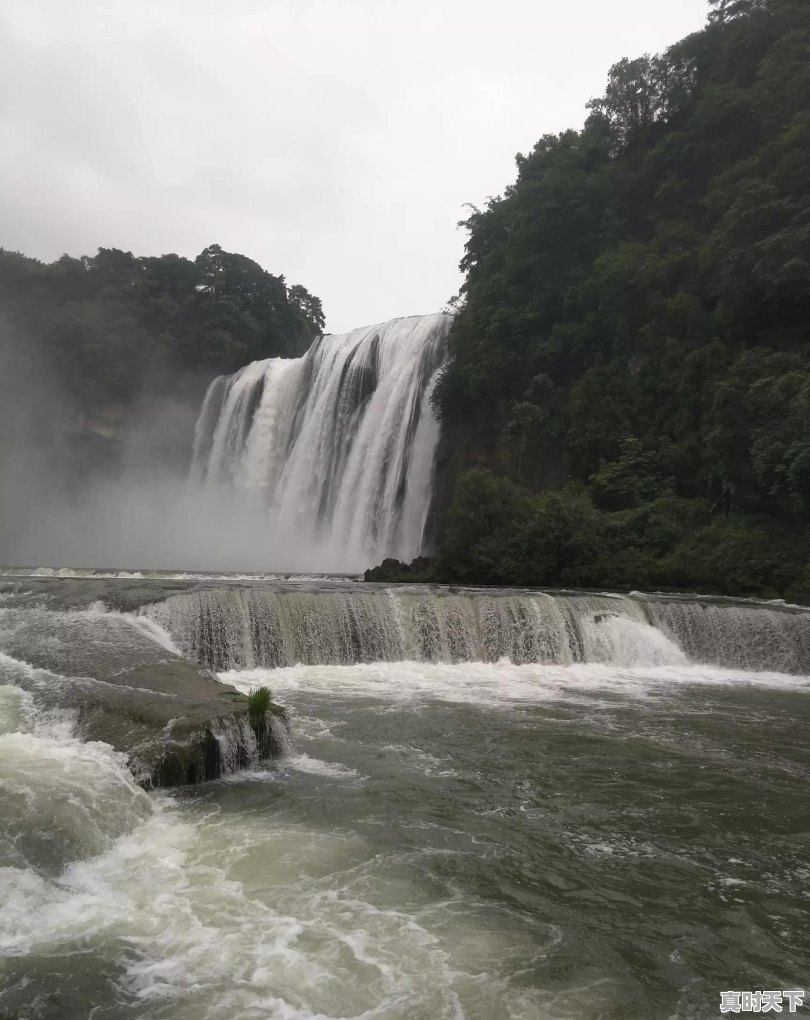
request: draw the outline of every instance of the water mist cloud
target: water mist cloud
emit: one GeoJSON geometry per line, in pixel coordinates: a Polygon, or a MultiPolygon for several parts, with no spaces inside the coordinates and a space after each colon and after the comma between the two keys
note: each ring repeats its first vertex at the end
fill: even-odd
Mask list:
{"type": "Polygon", "coordinates": [[[267,543],[267,516],[264,508],[212,486],[202,493],[187,481],[192,435],[199,406],[193,401],[145,395],[120,423],[117,434],[105,434],[105,425],[87,420],[48,369],[38,339],[15,326],[7,315],[0,314],[0,564],[11,566],[109,566],[117,568],[264,569],[275,559],[273,542],[267,543]]]}

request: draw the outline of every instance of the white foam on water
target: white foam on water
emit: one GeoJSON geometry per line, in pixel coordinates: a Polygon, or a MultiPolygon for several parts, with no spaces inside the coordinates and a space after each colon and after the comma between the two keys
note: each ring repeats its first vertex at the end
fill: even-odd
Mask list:
{"type": "MultiPolygon", "coordinates": [[[[105,744],[77,740],[72,733],[72,720],[68,717],[49,717],[41,723],[35,716],[32,721],[24,695],[20,695],[20,706],[25,715],[18,730],[0,733],[0,817],[4,821],[0,842],[9,856],[43,870],[60,870],[66,861],[100,852],[122,833],[137,824],[151,812],[151,800],[134,782],[126,767],[126,758],[105,744]]],[[[0,946],[7,948],[15,942],[0,920],[0,946]]],[[[3,885],[12,877],[5,873],[3,885]]]]}
{"type": "Polygon", "coordinates": [[[327,779],[339,779],[362,782],[366,779],[355,769],[337,762],[327,762],[304,754],[286,755],[286,756],[273,764],[273,768],[264,768],[257,766],[227,773],[220,778],[220,782],[238,783],[243,782],[282,782],[292,771],[307,775],[321,776],[327,779]]]}
{"type": "Polygon", "coordinates": [[[637,667],[684,666],[688,664],[688,658],[669,637],[645,621],[617,615],[591,621],[582,621],[581,625],[589,662],[597,662],[625,668],[637,667]]]}
{"type": "Polygon", "coordinates": [[[537,938],[554,940],[542,925],[523,934],[498,930],[489,907],[460,894],[453,902],[428,903],[417,879],[406,875],[395,860],[381,860],[356,836],[278,824],[263,816],[239,816],[238,825],[214,812],[182,810],[165,797],[153,801],[149,816],[102,854],[70,865],[56,880],[12,868],[13,880],[1,872],[5,908],[0,926],[3,951],[17,955],[66,953],[91,946],[113,953],[124,970],[123,987],[137,1001],[140,1018],[266,1017],[281,1020],[375,1017],[403,1020],[415,1016],[452,1020],[468,1015],[525,1016],[543,1016],[538,992],[510,988],[490,975],[506,957],[529,963],[538,955],[537,938]]]}
{"type": "Polygon", "coordinates": [[[291,772],[333,779],[364,782],[365,778],[357,770],[339,763],[324,761],[303,753],[285,756],[274,764],[272,768],[253,767],[230,773],[222,777],[221,781],[232,783],[265,781],[278,782],[291,772]]]}
{"type": "MultiPolygon", "coordinates": [[[[0,736],[9,733],[28,731],[32,727],[33,707],[32,698],[28,693],[13,684],[5,683],[0,686],[0,736]]],[[[3,677],[3,663],[0,661],[0,677],[3,677]]],[[[0,660],[4,660],[8,660],[9,656],[4,656],[0,652],[0,660]]]]}
{"type": "Polygon", "coordinates": [[[24,691],[32,681],[39,684],[47,684],[59,679],[56,675],[45,670],[39,669],[25,661],[0,651],[0,683],[13,687],[19,683],[24,691]]]}
{"type": "Polygon", "coordinates": [[[342,720],[325,720],[317,717],[300,714],[296,714],[295,723],[295,735],[307,738],[319,738],[330,737],[334,739],[339,739],[335,732],[347,724],[342,720]]]}
{"type": "Polygon", "coordinates": [[[302,773],[340,779],[357,779],[362,778],[357,770],[339,763],[326,762],[303,753],[286,757],[279,762],[279,767],[286,771],[294,771],[302,773]]]}
{"type": "MultiPolygon", "coordinates": [[[[26,960],[93,953],[118,975],[122,994],[135,1000],[138,1018],[185,1020],[261,1017],[282,1020],[375,1017],[398,1020],[419,1016],[448,1020],[470,1015],[516,1017],[543,1015],[540,993],[492,976],[506,958],[527,966],[554,937],[541,923],[528,929],[493,924],[493,907],[460,892],[448,901],[434,902],[411,865],[412,854],[383,854],[352,832],[288,823],[267,811],[230,813],[160,795],[148,795],[133,782],[122,756],[106,745],[76,741],[69,720],[28,718],[24,692],[0,686],[0,717],[7,732],[0,734],[0,815],[18,855],[0,868],[0,953],[23,968],[26,960]]],[[[281,767],[275,779],[301,771],[338,783],[357,780],[356,771],[299,754],[281,767]]]]}
{"type": "Polygon", "coordinates": [[[268,685],[282,702],[299,692],[344,698],[375,699],[396,702],[444,702],[487,706],[533,704],[548,701],[598,701],[604,696],[638,699],[669,695],[690,686],[745,686],[810,693],[810,678],[776,673],[755,673],[709,666],[687,665],[629,666],[624,668],[598,663],[581,663],[568,666],[532,664],[516,665],[506,660],[495,663],[476,662],[457,664],[414,662],[359,664],[351,666],[299,666],[269,670],[230,671],[219,674],[221,680],[246,693],[258,686],[268,685]]]}
{"type": "Polygon", "coordinates": [[[458,775],[457,771],[448,767],[449,757],[439,757],[415,746],[396,744],[388,744],[381,747],[381,752],[395,755],[407,766],[425,775],[434,775],[443,776],[458,775]]]}

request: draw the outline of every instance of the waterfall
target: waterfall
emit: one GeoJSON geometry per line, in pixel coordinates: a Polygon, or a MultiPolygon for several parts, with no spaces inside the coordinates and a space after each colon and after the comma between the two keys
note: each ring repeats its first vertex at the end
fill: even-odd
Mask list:
{"type": "Polygon", "coordinates": [[[441,314],[403,318],[344,334],[321,337],[300,359],[271,359],[250,364],[232,376],[217,378],[208,389],[196,426],[191,476],[206,488],[225,486],[268,508],[267,528],[275,547],[289,546],[286,555],[317,563],[321,570],[357,571],[388,556],[409,560],[423,551],[439,429],[429,401],[442,363],[451,316],[441,314]]]}
{"type": "Polygon", "coordinates": [[[748,603],[734,604],[728,601],[692,600],[660,596],[648,600],[649,617],[659,629],[677,643],[692,661],[717,663],[728,667],[755,670],[765,669],[785,673],[810,673],[810,611],[796,611],[748,603]]]}
{"type": "Polygon", "coordinates": [[[810,673],[810,612],[748,603],[721,603],[638,595],[467,590],[410,587],[388,588],[359,585],[352,589],[338,588],[315,591],[275,590],[262,587],[210,588],[172,595],[141,610],[164,627],[187,656],[216,671],[311,664],[346,664],[410,660],[454,663],[468,661],[562,664],[590,662],[626,667],[698,663],[795,673],[810,673]]]}

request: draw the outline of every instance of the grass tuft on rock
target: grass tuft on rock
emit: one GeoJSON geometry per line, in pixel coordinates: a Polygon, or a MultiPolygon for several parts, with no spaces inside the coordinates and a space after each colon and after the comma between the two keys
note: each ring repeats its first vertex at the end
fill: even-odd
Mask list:
{"type": "Polygon", "coordinates": [[[250,692],[248,696],[248,718],[251,726],[257,731],[263,727],[272,702],[272,695],[270,690],[267,686],[262,686],[250,692]]]}

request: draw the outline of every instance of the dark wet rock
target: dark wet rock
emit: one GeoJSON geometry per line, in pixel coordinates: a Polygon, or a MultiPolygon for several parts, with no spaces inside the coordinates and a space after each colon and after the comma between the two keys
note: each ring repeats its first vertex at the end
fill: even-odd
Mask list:
{"type": "Polygon", "coordinates": [[[380,565],[367,569],[364,573],[364,582],[406,582],[415,583],[430,582],[432,578],[432,564],[429,558],[418,556],[410,564],[391,558],[384,559],[380,565]]]}
{"type": "Polygon", "coordinates": [[[0,624],[0,648],[14,658],[35,668],[14,676],[14,682],[29,689],[40,709],[66,710],[73,714],[84,739],[102,741],[127,754],[129,766],[138,781],[147,786],[175,786],[208,780],[281,752],[290,725],[283,707],[271,705],[267,723],[257,735],[248,720],[247,697],[229,685],[219,682],[213,673],[160,646],[148,632],[149,622],[97,609],[57,611],[39,605],[5,609],[0,624]]]}

